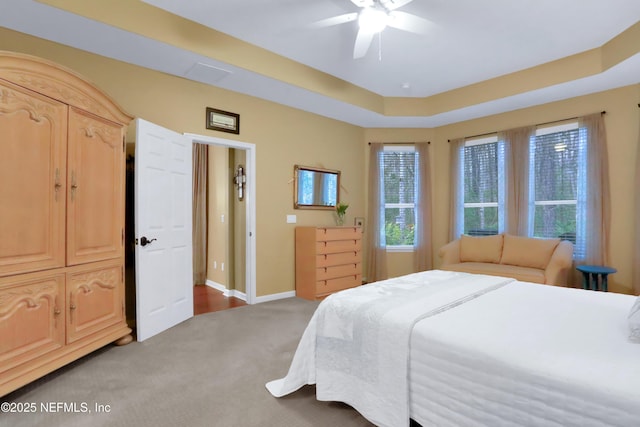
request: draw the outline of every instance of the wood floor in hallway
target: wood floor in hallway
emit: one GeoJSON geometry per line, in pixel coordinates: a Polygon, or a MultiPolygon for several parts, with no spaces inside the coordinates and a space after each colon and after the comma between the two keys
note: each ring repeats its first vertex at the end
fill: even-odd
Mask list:
{"type": "Polygon", "coordinates": [[[228,297],[224,296],[223,292],[206,285],[198,285],[194,287],[194,315],[196,315],[223,310],[246,305],[246,302],[236,297],[228,297]]]}

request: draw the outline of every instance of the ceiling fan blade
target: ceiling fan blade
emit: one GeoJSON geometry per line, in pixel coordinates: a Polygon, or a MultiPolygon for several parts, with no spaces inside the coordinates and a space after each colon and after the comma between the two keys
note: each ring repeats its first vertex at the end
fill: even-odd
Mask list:
{"type": "Polygon", "coordinates": [[[391,11],[401,7],[413,1],[414,0],[379,0],[383,7],[389,11],[391,11]]]}
{"type": "Polygon", "coordinates": [[[313,29],[325,28],[328,27],[342,24],[357,20],[358,14],[354,12],[353,13],[349,13],[332,17],[314,22],[308,25],[308,28],[313,29]]]}
{"type": "MultiPolygon", "coordinates": [[[[374,5],[374,1],[372,0],[351,0],[352,3],[356,6],[362,8],[366,7],[370,7],[374,5]]],[[[413,0],[408,0],[411,1],[413,0]]]]}
{"type": "Polygon", "coordinates": [[[375,33],[359,30],[356,39],[354,47],[353,58],[357,59],[365,56],[371,44],[373,37],[375,33]]]}
{"type": "Polygon", "coordinates": [[[398,11],[394,11],[389,14],[390,18],[387,23],[388,26],[394,28],[422,35],[427,35],[432,25],[432,22],[418,16],[398,11]]]}

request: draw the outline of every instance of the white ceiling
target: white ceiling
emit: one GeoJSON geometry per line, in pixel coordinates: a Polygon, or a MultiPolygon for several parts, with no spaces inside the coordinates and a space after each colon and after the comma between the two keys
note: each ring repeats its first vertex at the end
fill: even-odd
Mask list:
{"type": "MultiPolygon", "coordinates": [[[[599,47],[640,20],[640,0],[415,0],[397,10],[417,15],[431,22],[425,36],[388,28],[373,43],[365,57],[354,60],[352,56],[357,29],[357,22],[319,29],[308,28],[312,22],[359,10],[350,0],[143,0],[145,2],[314,68],[385,97],[425,97],[517,71],[599,47]]],[[[29,0],[3,0],[0,25],[12,29],[138,65],[259,97],[365,127],[431,127],[590,93],[640,82],[640,53],[602,73],[590,77],[432,116],[416,117],[389,117],[253,72],[181,49],[29,0]]]]}

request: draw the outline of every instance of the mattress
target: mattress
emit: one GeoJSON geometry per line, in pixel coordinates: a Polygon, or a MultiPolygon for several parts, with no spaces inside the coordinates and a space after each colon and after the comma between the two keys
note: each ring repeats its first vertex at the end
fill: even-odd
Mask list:
{"type": "Polygon", "coordinates": [[[628,326],[626,316],[634,300],[631,296],[515,282],[435,316],[422,320],[415,325],[411,339],[409,379],[411,417],[424,426],[517,425],[534,426],[640,426],[640,345],[628,342],[628,326]]]}

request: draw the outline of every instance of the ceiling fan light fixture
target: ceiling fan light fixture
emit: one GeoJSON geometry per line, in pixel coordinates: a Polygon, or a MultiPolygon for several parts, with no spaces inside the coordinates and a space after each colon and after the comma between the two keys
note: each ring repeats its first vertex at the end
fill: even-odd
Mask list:
{"type": "Polygon", "coordinates": [[[387,13],[382,10],[369,7],[365,7],[360,13],[358,19],[359,26],[361,30],[371,33],[378,33],[384,30],[387,25],[389,17],[387,13]]]}

